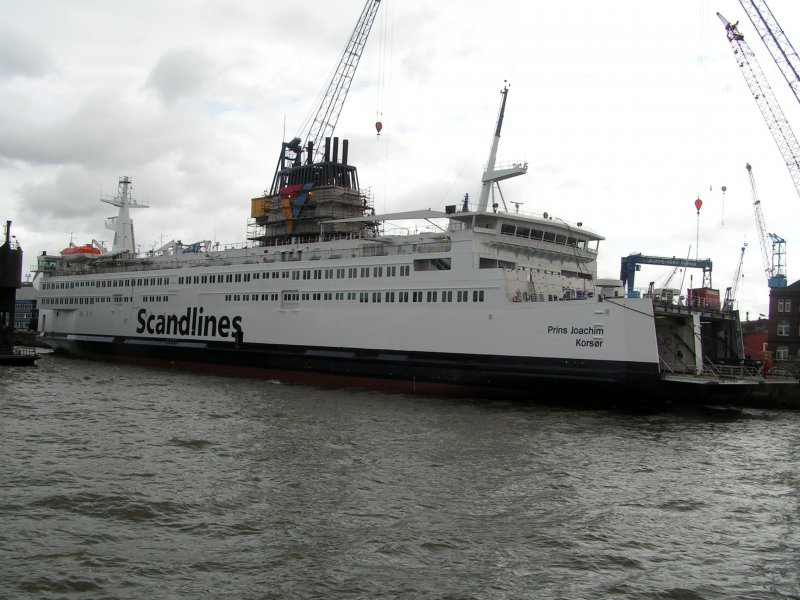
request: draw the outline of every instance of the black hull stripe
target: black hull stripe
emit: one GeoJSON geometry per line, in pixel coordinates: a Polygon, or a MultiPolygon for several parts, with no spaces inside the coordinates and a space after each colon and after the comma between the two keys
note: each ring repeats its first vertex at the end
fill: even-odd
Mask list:
{"type": "Polygon", "coordinates": [[[274,377],[283,380],[374,387],[404,391],[431,391],[436,394],[450,389],[468,392],[493,390],[518,391],[530,394],[535,391],[555,387],[561,395],[592,393],[596,395],[628,389],[656,391],[660,381],[656,365],[646,363],[440,353],[244,344],[237,347],[235,343],[188,343],[137,338],[116,338],[112,341],[96,341],[89,338],[73,339],[55,336],[44,339],[56,349],[74,356],[97,359],[134,359],[141,363],[170,365],[196,369],[200,364],[204,370],[251,376],[274,377]]]}

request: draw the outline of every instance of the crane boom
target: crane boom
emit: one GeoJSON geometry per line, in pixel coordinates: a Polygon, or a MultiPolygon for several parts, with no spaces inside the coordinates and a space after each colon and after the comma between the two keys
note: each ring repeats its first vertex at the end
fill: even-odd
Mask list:
{"type": "Polygon", "coordinates": [[[751,165],[747,163],[746,167],[749,177],[753,201],[754,211],[762,254],[762,259],[769,288],[786,287],[786,280],[784,260],[785,256],[785,240],[776,234],[768,232],[762,210],[751,165]]]}
{"type": "MultiPolygon", "coordinates": [[[[281,186],[287,184],[286,169],[301,166],[304,149],[308,150],[306,164],[312,164],[323,161],[337,162],[337,157],[328,156],[329,149],[327,142],[333,134],[368,37],[375,19],[381,0],[367,0],[360,16],[319,105],[306,137],[305,142],[299,137],[283,142],[271,187],[271,194],[279,193],[281,186]]],[[[335,143],[333,153],[338,152],[335,143]]]]}
{"type": "Polygon", "coordinates": [[[800,58],[764,0],[740,0],[740,4],[747,14],[752,23],[790,87],[796,99],[800,102],[800,58]]]}
{"type": "Polygon", "coordinates": [[[733,311],[735,305],[742,269],[745,250],[747,246],[746,241],[741,248],[740,256],[737,267],[734,274],[731,287],[727,288],[724,303],[724,310],[733,311]]]}
{"type": "Polygon", "coordinates": [[[353,31],[319,107],[306,137],[306,143],[313,143],[314,159],[321,159],[323,151],[321,142],[324,138],[332,136],[368,37],[375,19],[381,0],[367,0],[360,17],[353,31]]]}
{"type": "Polygon", "coordinates": [[[791,176],[797,191],[800,195],[800,145],[780,107],[760,67],[754,54],[738,29],[738,23],[731,24],[721,13],[716,13],[725,26],[727,37],[732,47],[738,64],[747,84],[778,147],[791,176]]]}

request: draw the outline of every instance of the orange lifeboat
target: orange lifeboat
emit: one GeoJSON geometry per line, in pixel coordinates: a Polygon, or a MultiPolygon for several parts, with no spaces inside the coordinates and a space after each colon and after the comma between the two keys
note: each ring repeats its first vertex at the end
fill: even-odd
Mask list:
{"type": "Polygon", "coordinates": [[[76,259],[93,257],[101,254],[101,250],[89,244],[80,245],[80,246],[70,243],[71,244],[60,252],[61,256],[67,259],[76,259]]]}

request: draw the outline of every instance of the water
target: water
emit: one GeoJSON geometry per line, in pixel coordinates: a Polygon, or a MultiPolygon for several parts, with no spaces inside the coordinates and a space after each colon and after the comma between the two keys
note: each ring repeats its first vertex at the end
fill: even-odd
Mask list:
{"type": "Polygon", "coordinates": [[[209,598],[590,599],[800,598],[799,455],[800,412],[747,410],[738,415],[673,412],[643,414],[385,394],[294,385],[80,361],[47,354],[35,368],[0,368],[0,598],[209,598]]]}

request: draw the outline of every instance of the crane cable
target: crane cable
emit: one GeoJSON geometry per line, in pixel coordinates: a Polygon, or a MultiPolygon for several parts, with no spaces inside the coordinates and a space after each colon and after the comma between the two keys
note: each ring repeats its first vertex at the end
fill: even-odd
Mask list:
{"type": "MultiPolygon", "coordinates": [[[[376,107],[376,126],[378,139],[380,139],[380,131],[382,127],[384,103],[388,97],[391,102],[391,73],[394,27],[394,3],[389,0],[384,0],[380,24],[378,69],[376,107]]],[[[384,139],[383,205],[383,212],[386,212],[388,181],[388,171],[387,167],[389,152],[389,141],[384,139]]]]}
{"type": "Polygon", "coordinates": [[[383,111],[386,87],[387,54],[391,49],[390,40],[387,40],[387,30],[389,27],[389,22],[394,20],[387,17],[386,1],[384,0],[384,9],[381,13],[380,18],[379,47],[377,71],[378,69],[376,92],[377,96],[376,101],[376,127],[378,139],[380,136],[382,125],[383,111]]]}

